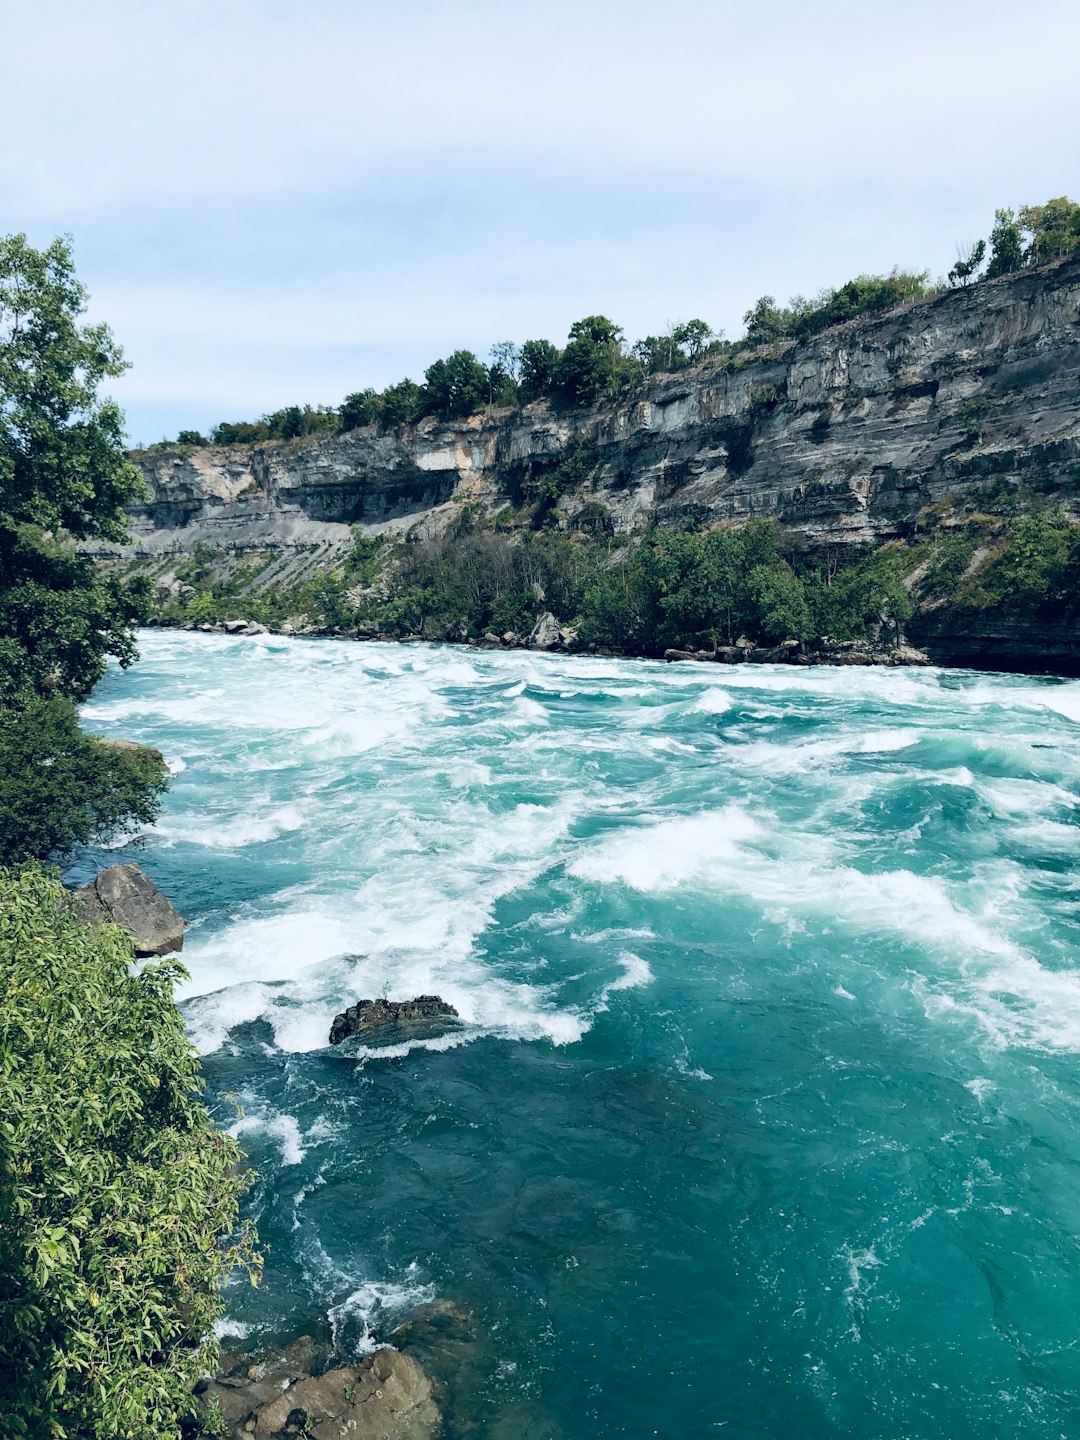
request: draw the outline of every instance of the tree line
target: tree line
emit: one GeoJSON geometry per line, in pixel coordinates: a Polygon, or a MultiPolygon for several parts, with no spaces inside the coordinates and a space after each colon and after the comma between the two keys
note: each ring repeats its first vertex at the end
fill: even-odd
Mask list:
{"type": "Polygon", "coordinates": [[[862,274],[812,297],[796,295],[784,307],[766,293],[744,314],[745,335],[732,342],[699,317],[670,326],[666,333],[629,343],[620,325],[603,315],[591,315],[572,324],[564,347],[543,339],[493,344],[486,361],[463,348],[427,367],[422,384],[406,377],[380,391],[370,387],[347,395],[339,406],[291,405],[250,421],[221,422],[206,435],[196,430],[180,430],[176,443],[183,445],[257,444],[370,427],[389,430],[430,417],[449,420],[467,417],[489,407],[518,407],[540,399],[571,409],[629,392],[649,375],[678,373],[707,357],[736,366],[747,353],[788,341],[802,341],[851,320],[940,295],[949,287],[964,286],[1063,258],[1080,247],[1080,205],[1063,195],[1040,205],[997,210],[989,238],[963,248],[947,277],[935,283],[928,273],[895,269],[887,275],[862,274]]]}

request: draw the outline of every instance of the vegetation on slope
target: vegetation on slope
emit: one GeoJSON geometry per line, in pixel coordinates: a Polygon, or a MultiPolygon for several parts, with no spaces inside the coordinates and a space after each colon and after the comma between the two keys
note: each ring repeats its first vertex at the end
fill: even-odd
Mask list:
{"type": "Polygon", "coordinates": [[[494,344],[487,363],[465,348],[427,367],[423,385],[407,378],[379,392],[371,387],[348,395],[339,407],[291,405],[252,421],[222,422],[207,436],[193,430],[180,431],[176,444],[255,444],[374,426],[386,430],[431,416],[449,420],[475,414],[487,406],[515,407],[540,399],[571,409],[630,392],[649,375],[675,373],[710,357],[714,364],[740,365],[749,352],[768,346],[805,340],[847,321],[939,295],[949,286],[962,286],[1063,258],[1080,247],[1080,205],[1063,196],[1037,206],[998,210],[988,243],[982,239],[959,255],[946,280],[931,283],[928,272],[893,271],[888,275],[861,275],[812,297],[794,296],[786,307],[765,294],[744,314],[745,337],[730,342],[699,318],[671,326],[667,333],[628,343],[620,326],[603,315],[591,315],[572,324],[565,347],[543,339],[494,344]]]}
{"type": "Polygon", "coordinates": [[[848,641],[887,647],[896,643],[917,608],[941,605],[1060,621],[1080,617],[1080,527],[1036,493],[993,485],[928,510],[911,538],[879,547],[837,546],[808,553],[771,520],[697,531],[652,530],[630,537],[609,534],[603,505],[590,501],[574,515],[575,530],[554,529],[546,494],[489,522],[465,505],[452,531],[435,540],[380,541],[356,531],[352,550],[332,567],[297,585],[259,588],[260,559],[240,564],[202,548],[174,569],[188,588],[185,599],[172,596],[158,607],[161,619],[193,624],[236,618],[441,639],[461,640],[511,632],[524,638],[546,610],[577,630],[578,645],[628,654],[659,655],[667,648],[708,649],[747,637],[758,643],[848,641]]]}

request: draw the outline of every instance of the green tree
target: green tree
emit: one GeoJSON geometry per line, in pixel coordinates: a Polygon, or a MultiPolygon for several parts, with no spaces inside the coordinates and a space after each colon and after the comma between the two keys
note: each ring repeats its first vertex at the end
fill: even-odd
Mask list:
{"type": "Polygon", "coordinates": [[[76,550],[73,540],[123,541],[126,537],[126,505],[142,497],[143,485],[124,448],[122,414],[113,402],[98,397],[98,385],[124,371],[122,355],[105,326],[78,324],[87,299],[74,273],[69,242],[59,239],[40,252],[17,235],[0,240],[0,725],[9,753],[0,829],[6,853],[44,855],[51,837],[61,849],[85,836],[151,816],[166,777],[160,767],[139,772],[106,759],[77,731],[72,701],[83,698],[102,674],[109,654],[126,666],[136,657],[132,629],[149,611],[148,583],[100,573],[89,556],[76,550]]]}
{"type": "Polygon", "coordinates": [[[1080,243],[1080,205],[1065,196],[1059,196],[1039,206],[1025,206],[1019,211],[1018,222],[1021,228],[1029,234],[1030,239],[1026,256],[1028,263],[1035,265],[1062,258],[1076,250],[1080,243]]]}
{"type": "Polygon", "coordinates": [[[423,402],[425,411],[445,419],[465,417],[475,413],[488,397],[488,371],[472,351],[458,350],[446,359],[436,361],[426,369],[423,402]]]}
{"type": "Polygon", "coordinates": [[[771,344],[788,337],[791,331],[792,315],[790,310],[779,308],[773,296],[765,294],[742,317],[747,328],[746,343],[751,346],[771,344]]]}
{"type": "Polygon", "coordinates": [[[247,1184],[236,1143],[216,1130],[201,1100],[199,1065],[172,997],[173,983],[185,973],[175,961],[151,962],[135,972],[131,941],[111,924],[96,931],[78,919],[60,882],[34,866],[0,873],[0,1401],[4,1435],[41,1440],[178,1440],[193,1409],[191,1387],[214,1358],[213,1322],[221,1313],[220,1283],[237,1264],[258,1271],[250,1233],[236,1230],[238,1198],[247,1184]]]}
{"type": "Polygon", "coordinates": [[[411,379],[406,378],[386,388],[380,398],[382,424],[389,427],[413,423],[421,415],[421,388],[411,379]]]}
{"type": "Polygon", "coordinates": [[[992,278],[1020,270],[1024,262],[1022,230],[1012,209],[997,209],[995,213],[995,223],[990,236],[991,252],[985,278],[992,278]]]}
{"type": "Polygon", "coordinates": [[[239,421],[237,422],[221,422],[213,428],[211,437],[214,445],[255,444],[263,443],[271,438],[269,427],[265,421],[249,422],[239,421]]]}
{"type": "Polygon", "coordinates": [[[345,397],[339,409],[339,420],[340,428],[345,431],[377,424],[381,417],[381,408],[380,397],[374,389],[369,387],[359,392],[355,392],[345,397]]]}
{"type": "Polygon", "coordinates": [[[567,345],[558,364],[557,377],[558,390],[564,402],[571,405],[586,405],[594,403],[611,388],[622,358],[622,329],[606,317],[594,314],[576,322],[571,326],[567,345]]]}
{"type": "Polygon", "coordinates": [[[978,270],[982,264],[986,251],[986,242],[981,239],[960,252],[956,261],[948,273],[948,282],[955,287],[967,287],[975,278],[978,270]]]}
{"type": "Polygon", "coordinates": [[[559,363],[562,353],[552,342],[545,340],[528,340],[521,346],[519,387],[522,400],[526,403],[551,396],[557,387],[559,363]]]}
{"type": "Polygon", "coordinates": [[[205,446],[209,443],[206,437],[205,438],[200,431],[185,429],[179,431],[177,438],[177,444],[191,446],[205,446]]]}

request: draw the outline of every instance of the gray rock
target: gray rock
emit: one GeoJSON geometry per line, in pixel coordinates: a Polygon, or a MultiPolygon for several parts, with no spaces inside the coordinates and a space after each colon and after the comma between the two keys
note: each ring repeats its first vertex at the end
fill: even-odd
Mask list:
{"type": "Polygon", "coordinates": [[[536,622],[529,636],[528,644],[531,648],[545,650],[559,648],[562,643],[560,635],[560,626],[554,615],[549,611],[541,615],[536,622]]]}
{"type": "Polygon", "coordinates": [[[329,1037],[330,1044],[336,1045],[349,1038],[358,1037],[369,1043],[395,1043],[407,1038],[425,1038],[443,1031],[459,1017],[455,1008],[436,996],[422,995],[410,1001],[397,1002],[384,999],[362,999],[334,1018],[329,1037]]]}
{"type": "Polygon", "coordinates": [[[93,881],[73,892],[73,902],[83,919],[96,927],[112,922],[131,936],[138,956],[163,955],[182,950],[185,922],[169,901],[135,863],[110,866],[101,871],[93,881]]]}
{"type": "Polygon", "coordinates": [[[247,630],[249,622],[239,619],[232,619],[223,622],[222,627],[227,634],[240,634],[247,630]]]}

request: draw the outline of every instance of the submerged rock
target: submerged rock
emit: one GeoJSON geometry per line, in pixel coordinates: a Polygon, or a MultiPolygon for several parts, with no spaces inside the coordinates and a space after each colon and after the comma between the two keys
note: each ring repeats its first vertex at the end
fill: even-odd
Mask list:
{"type": "Polygon", "coordinates": [[[347,1038],[356,1037],[375,1043],[391,1043],[406,1038],[426,1038],[447,1028],[447,1022],[457,1020],[459,1016],[455,1008],[437,996],[423,995],[409,1001],[391,1001],[384,998],[361,1000],[334,1018],[329,1037],[330,1044],[337,1045],[347,1038]]]}
{"type": "Polygon", "coordinates": [[[439,1432],[441,1417],[433,1398],[431,1381],[415,1360],[386,1346],[354,1364],[335,1364],[328,1348],[306,1337],[277,1354],[254,1360],[243,1358],[198,1388],[202,1405],[216,1404],[231,1436],[238,1440],[281,1440],[287,1436],[305,1436],[313,1440],[430,1440],[439,1432]]]}
{"type": "Polygon", "coordinates": [[[73,892],[73,902],[85,921],[96,926],[108,923],[115,924],[132,936],[137,956],[159,956],[182,950],[185,922],[166,897],[135,863],[111,866],[101,871],[92,882],[73,892]]]}

